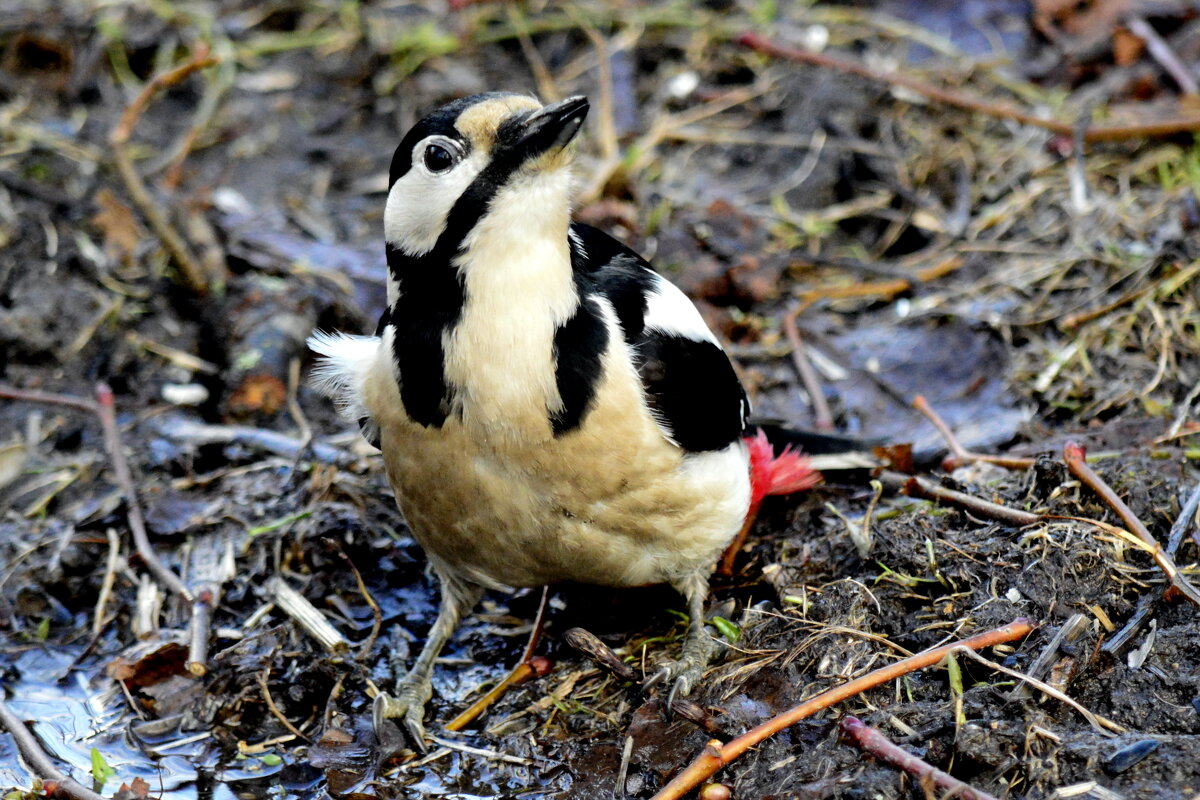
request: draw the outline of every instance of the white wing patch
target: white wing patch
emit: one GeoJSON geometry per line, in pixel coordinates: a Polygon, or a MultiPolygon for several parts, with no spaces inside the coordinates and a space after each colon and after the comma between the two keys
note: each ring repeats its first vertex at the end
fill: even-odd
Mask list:
{"type": "Polygon", "coordinates": [[[719,343],[707,326],[698,310],[689,298],[676,286],[660,276],[655,275],[652,291],[648,294],[645,318],[645,326],[666,334],[703,342],[709,342],[720,347],[719,343]]]}
{"type": "Polygon", "coordinates": [[[356,336],[340,333],[329,333],[317,331],[307,340],[308,347],[321,356],[311,374],[310,385],[317,391],[333,400],[341,417],[356,422],[369,415],[364,403],[364,386],[370,371],[376,362],[379,354],[380,338],[373,336],[356,336]]]}

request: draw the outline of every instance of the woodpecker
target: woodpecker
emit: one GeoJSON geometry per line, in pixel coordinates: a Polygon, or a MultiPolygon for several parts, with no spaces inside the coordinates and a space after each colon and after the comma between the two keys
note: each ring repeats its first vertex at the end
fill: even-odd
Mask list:
{"type": "Polygon", "coordinates": [[[387,306],[374,336],[315,333],[309,345],[320,357],[313,380],[381,451],[398,505],[440,582],[440,611],[416,662],[392,694],[376,700],[376,720],[399,718],[418,747],[424,747],[423,717],[436,656],[485,589],[504,590],[570,581],[616,587],[669,583],[685,596],[690,620],[680,656],[660,672],[675,693],[688,694],[704,671],[714,643],[703,627],[709,577],[716,560],[743,527],[762,495],[809,486],[819,478],[796,453],[776,459],[764,439],[744,440],[750,405],[726,354],[690,300],[631,249],[605,233],[571,220],[571,144],[588,113],[588,100],[580,95],[547,105],[519,94],[489,93],[456,100],[433,111],[407,133],[394,153],[383,221],[388,265],[387,306]]]}

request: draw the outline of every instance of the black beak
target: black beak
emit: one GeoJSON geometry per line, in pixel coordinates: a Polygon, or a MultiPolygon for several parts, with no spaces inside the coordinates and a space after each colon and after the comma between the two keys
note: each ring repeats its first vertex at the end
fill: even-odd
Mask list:
{"type": "Polygon", "coordinates": [[[539,155],[544,152],[564,147],[574,138],[580,129],[589,109],[589,102],[585,96],[573,96],[544,107],[525,119],[522,124],[521,145],[528,157],[539,155]]]}

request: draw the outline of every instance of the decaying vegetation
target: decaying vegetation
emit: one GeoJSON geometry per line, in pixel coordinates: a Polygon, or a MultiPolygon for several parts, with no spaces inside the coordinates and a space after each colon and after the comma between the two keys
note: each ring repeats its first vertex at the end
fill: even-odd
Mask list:
{"type": "Polygon", "coordinates": [[[961,3],[931,16],[924,4],[505,2],[313,2],[269,4],[13,4],[0,23],[0,678],[0,783],[22,795],[195,797],[253,794],[413,797],[824,797],[1194,798],[1200,795],[1200,639],[1195,601],[1200,305],[1200,15],[1187,3],[961,3]],[[400,131],[444,98],[494,88],[535,91],[546,100],[582,91],[595,100],[581,159],[578,216],[631,242],[698,300],[737,362],[760,415],[884,442],[873,468],[828,473],[826,485],[802,496],[768,499],[752,536],[715,580],[714,628],[727,646],[696,695],[667,714],[661,689],[640,683],[677,645],[683,629],[671,591],[555,588],[539,644],[524,651],[541,594],[492,595],[447,651],[430,714],[447,723],[511,671],[508,689],[436,734],[424,757],[370,725],[370,696],[402,670],[433,615],[432,586],[388,494],[379,458],[305,388],[303,339],[315,325],[369,331],[383,301],[380,221],[387,166],[400,131]]]}

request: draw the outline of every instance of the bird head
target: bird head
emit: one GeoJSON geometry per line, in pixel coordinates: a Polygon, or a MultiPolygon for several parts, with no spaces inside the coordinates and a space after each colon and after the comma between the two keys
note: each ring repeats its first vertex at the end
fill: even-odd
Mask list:
{"type": "Polygon", "coordinates": [[[393,155],[384,224],[389,249],[408,259],[451,260],[472,230],[495,203],[503,202],[506,208],[520,207],[533,218],[562,218],[563,235],[568,215],[571,154],[566,148],[579,131],[589,107],[586,97],[575,96],[544,106],[528,95],[488,93],[451,102],[430,113],[407,133],[393,155]]]}

